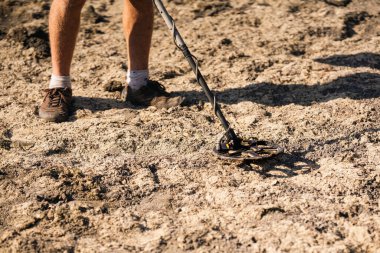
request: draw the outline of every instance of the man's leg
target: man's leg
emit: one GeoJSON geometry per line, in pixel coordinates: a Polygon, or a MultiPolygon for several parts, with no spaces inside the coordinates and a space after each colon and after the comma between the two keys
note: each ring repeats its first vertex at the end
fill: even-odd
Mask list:
{"type": "Polygon", "coordinates": [[[48,121],[62,122],[68,119],[72,102],[72,96],[70,74],[70,68],[80,23],[80,16],[81,10],[86,0],[54,0],[51,6],[49,18],[49,30],[52,58],[52,76],[50,82],[49,89],[46,90],[45,96],[39,110],[39,117],[48,121]]]}
{"type": "Polygon", "coordinates": [[[146,85],[149,78],[149,55],[153,29],[153,4],[151,0],[125,0],[124,3],[123,20],[124,34],[127,42],[128,64],[127,80],[129,87],[136,90],[146,85]]]}
{"type": "Polygon", "coordinates": [[[163,86],[156,82],[149,81],[149,57],[153,28],[153,19],[154,15],[153,10],[153,4],[152,0],[124,0],[125,6],[124,4],[123,24],[125,37],[127,42],[128,62],[127,84],[128,86],[123,92],[123,98],[137,105],[147,106],[152,105],[158,107],[171,107],[180,105],[185,99],[181,97],[172,97],[164,90],[163,86]]]}
{"type": "Polygon", "coordinates": [[[127,42],[128,62],[128,68],[131,70],[148,70],[149,57],[153,28],[153,5],[152,0],[125,0],[123,18],[123,24],[125,37],[127,42]]]}
{"type": "Polygon", "coordinates": [[[51,6],[49,21],[49,29],[52,59],[53,74],[57,76],[70,76],[70,68],[80,24],[80,16],[82,8],[86,0],[54,0],[51,6]]]}

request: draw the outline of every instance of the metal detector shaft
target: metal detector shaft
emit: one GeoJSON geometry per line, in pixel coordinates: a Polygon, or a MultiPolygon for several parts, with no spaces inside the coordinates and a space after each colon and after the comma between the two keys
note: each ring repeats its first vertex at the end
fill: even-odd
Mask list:
{"type": "Polygon", "coordinates": [[[215,95],[211,91],[206,82],[198,67],[198,62],[194,56],[191,53],[178,30],[175,25],[175,22],[168,12],[161,0],[153,0],[155,5],[162,16],[165,22],[172,33],[174,42],[176,46],[180,49],[189,63],[192,69],[196,76],[197,82],[199,83],[207,97],[210,103],[213,105],[215,113],[221,122],[230,140],[231,140],[236,144],[240,143],[236,135],[233,129],[231,128],[229,123],[224,116],[221,110],[219,105],[216,101],[215,95]]]}

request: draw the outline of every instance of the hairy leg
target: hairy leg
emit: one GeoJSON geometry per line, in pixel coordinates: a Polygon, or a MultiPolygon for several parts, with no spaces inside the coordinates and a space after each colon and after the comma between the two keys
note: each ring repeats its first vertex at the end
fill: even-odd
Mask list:
{"type": "Polygon", "coordinates": [[[70,76],[70,69],[80,24],[80,16],[81,10],[86,1],[87,0],[54,0],[51,7],[49,18],[49,32],[52,56],[52,60],[53,74],[57,76],[70,76]]]}
{"type": "Polygon", "coordinates": [[[153,28],[153,4],[151,0],[125,0],[124,3],[123,24],[125,37],[127,42],[128,62],[128,66],[129,70],[147,70],[149,66],[149,55],[151,43],[153,28]]]}

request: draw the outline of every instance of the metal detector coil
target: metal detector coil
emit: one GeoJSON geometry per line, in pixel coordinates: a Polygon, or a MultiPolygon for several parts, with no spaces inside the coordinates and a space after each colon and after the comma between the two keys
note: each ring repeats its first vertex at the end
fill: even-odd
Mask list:
{"type": "Polygon", "coordinates": [[[267,159],[277,155],[283,152],[282,148],[267,141],[259,140],[254,138],[246,139],[240,139],[237,145],[233,143],[224,137],[219,140],[213,151],[219,158],[233,160],[256,160],[267,159]]]}
{"type": "Polygon", "coordinates": [[[214,112],[220,121],[225,131],[224,137],[222,138],[214,149],[214,153],[221,158],[236,160],[258,160],[272,157],[284,151],[283,149],[266,141],[259,141],[254,138],[244,139],[238,137],[223,114],[218,103],[217,102],[216,97],[209,88],[199,68],[199,63],[196,57],[192,55],[176,26],[173,18],[169,14],[161,0],[153,0],[153,2],[157,8],[171,32],[174,43],[182,52],[192,69],[196,77],[196,79],[209,101],[213,105],[214,112]]]}

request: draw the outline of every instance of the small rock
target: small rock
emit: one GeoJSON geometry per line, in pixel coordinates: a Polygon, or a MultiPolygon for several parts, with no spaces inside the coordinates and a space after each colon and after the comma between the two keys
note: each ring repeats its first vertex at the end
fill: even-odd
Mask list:
{"type": "Polygon", "coordinates": [[[220,43],[222,44],[220,45],[224,45],[227,46],[232,44],[232,40],[228,39],[229,38],[225,38],[223,39],[222,39],[220,43]]]}

